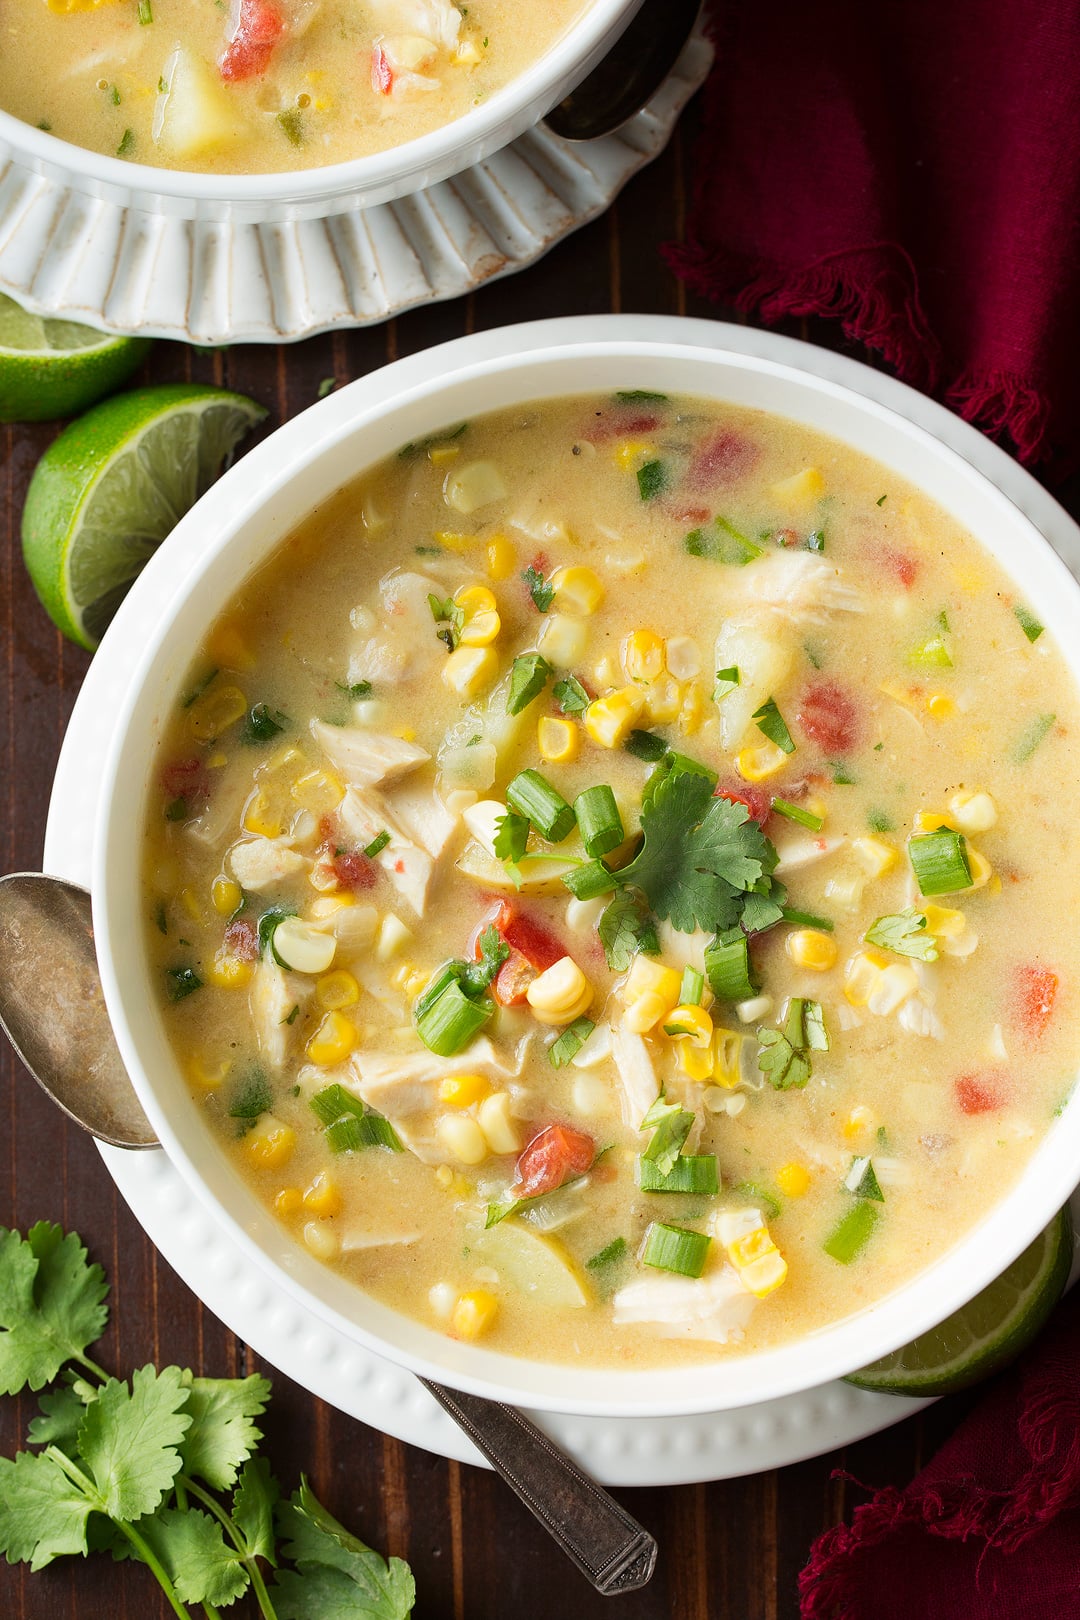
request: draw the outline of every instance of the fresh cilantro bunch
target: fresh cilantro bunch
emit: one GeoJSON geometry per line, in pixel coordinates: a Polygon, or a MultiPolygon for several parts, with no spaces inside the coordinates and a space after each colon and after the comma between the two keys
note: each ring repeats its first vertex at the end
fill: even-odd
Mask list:
{"type": "Polygon", "coordinates": [[[265,1411],[271,1383],[257,1374],[243,1379],[206,1379],[176,1367],[137,1369],[128,1382],[111,1376],[85,1353],[105,1329],[107,1284],[101,1267],[90,1263],[78,1236],[43,1221],[22,1235],[0,1227],[0,1393],[43,1390],[26,1449],[12,1459],[0,1458],[0,1553],[37,1571],[60,1556],[99,1551],[143,1563],[154,1573],[177,1617],[192,1617],[194,1604],[210,1620],[249,1592],[266,1620],[409,1620],[416,1588],[408,1566],[396,1558],[387,1562],[344,1529],[318,1502],[305,1481],[286,1503],[266,1461],[254,1454],[262,1434],[254,1421],[265,1411]],[[292,1569],[278,1568],[279,1544],[292,1569]]]}

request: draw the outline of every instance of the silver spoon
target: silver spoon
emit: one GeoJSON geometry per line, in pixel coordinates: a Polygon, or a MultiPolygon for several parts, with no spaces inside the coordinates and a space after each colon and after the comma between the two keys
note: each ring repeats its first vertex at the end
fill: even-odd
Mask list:
{"type": "Polygon", "coordinates": [[[701,0],[645,0],[637,14],[598,66],[546,116],[545,123],[559,137],[574,141],[591,140],[613,132],[646,105],[670,73],[694,27],[701,7],[701,0]]]}
{"type": "MultiPolygon", "coordinates": [[[[0,1026],[33,1078],[73,1122],[103,1141],[125,1149],[159,1146],[133,1089],[114,1041],[102,994],[93,936],[90,894],[68,881],[34,873],[19,873],[0,878],[0,1026]]],[[[582,1573],[604,1596],[635,1590],[650,1580],[659,1550],[653,1537],[518,1410],[422,1380],[433,1396],[458,1423],[582,1573]]]]}

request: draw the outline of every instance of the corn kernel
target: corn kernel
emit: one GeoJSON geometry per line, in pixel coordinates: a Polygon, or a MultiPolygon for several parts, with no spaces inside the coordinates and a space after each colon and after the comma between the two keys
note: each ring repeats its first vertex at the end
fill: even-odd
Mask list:
{"type": "Polygon", "coordinates": [[[479,1164],[489,1155],[487,1141],[477,1121],[468,1114],[457,1113],[440,1115],[435,1122],[435,1130],[440,1142],[450,1156],[467,1165],[479,1164]]]}
{"type": "Polygon", "coordinates": [[[941,693],[933,693],[928,696],[926,703],[927,710],[934,719],[941,720],[951,717],[956,713],[956,704],[951,696],[941,693]]]}
{"type": "MultiPolygon", "coordinates": [[[[460,453],[460,447],[453,444],[430,446],[427,453],[429,462],[436,467],[447,465],[458,457],[460,453]]],[[[464,47],[458,46],[458,53],[464,47]]]]}
{"type": "Polygon", "coordinates": [[[623,1025],[633,1033],[644,1034],[653,1029],[666,1015],[670,1009],[664,998],[654,991],[647,991],[635,999],[627,1008],[623,1016],[623,1025]]]}
{"type": "Polygon", "coordinates": [[[239,989],[247,985],[253,976],[253,963],[244,960],[223,946],[216,953],[206,972],[208,982],[221,989],[239,989]]]}
{"type": "Polygon", "coordinates": [[[316,815],[327,814],[336,808],[344,798],[345,790],[343,783],[333,774],[319,769],[314,769],[298,777],[291,787],[291,796],[300,806],[316,815]]]}
{"type": "Polygon", "coordinates": [[[677,971],[643,954],[638,954],[633,959],[628,976],[618,992],[624,1002],[628,1005],[647,992],[653,992],[659,995],[668,1011],[678,1004],[682,978],[677,971]]]}
{"type": "Polygon", "coordinates": [[[691,1044],[703,1050],[711,1050],[713,1033],[713,1021],[708,1012],[700,1005],[678,1005],[664,1020],[665,1032],[679,1038],[686,1044],[691,1044]]]}
{"type": "Polygon", "coordinates": [[[479,1337],[490,1329],[497,1315],[498,1305],[497,1299],[489,1290],[475,1289],[462,1294],[457,1301],[450,1316],[450,1330],[454,1337],[470,1341],[479,1337]]]}
{"type": "Polygon", "coordinates": [[[918,980],[913,969],[906,964],[892,963],[882,969],[871,991],[867,1004],[869,1011],[877,1016],[887,1016],[894,1012],[918,990],[918,980]]]}
{"type": "Polygon", "coordinates": [[[232,1061],[227,1058],[216,1063],[196,1053],[190,1059],[187,1066],[188,1077],[193,1084],[204,1090],[213,1090],[218,1088],[226,1079],[232,1068],[232,1061]]]}
{"type": "Polygon", "coordinates": [[[207,756],[205,763],[209,769],[220,769],[228,764],[228,756],[223,750],[215,750],[207,756]]]}
{"type": "Polygon", "coordinates": [[[243,893],[239,884],[222,872],[215,878],[211,886],[211,898],[215,909],[220,915],[231,916],[242,903],[243,893]]]}
{"type": "Polygon", "coordinates": [[[795,930],[788,934],[785,944],[787,956],[797,966],[819,972],[829,970],[835,965],[838,953],[835,940],[828,933],[807,928],[795,930]]]}
{"type": "Polygon", "coordinates": [[[866,836],[853,839],[852,850],[858,860],[870,877],[879,878],[883,876],[894,867],[898,859],[898,852],[895,846],[884,840],[873,836],[866,836]]]}
{"type": "Polygon", "coordinates": [[[926,931],[935,937],[952,938],[958,937],[964,932],[966,925],[966,918],[960,910],[941,906],[934,903],[928,903],[922,908],[926,919],[926,931]]]}
{"type": "Polygon", "coordinates": [[[849,960],[845,970],[844,993],[847,1000],[853,1006],[859,1007],[867,1005],[876,987],[882,971],[888,960],[876,952],[862,951],[854,954],[849,960]]]}
{"type": "Polygon", "coordinates": [[[958,792],[949,801],[950,816],[954,825],[965,834],[980,833],[991,829],[996,825],[998,818],[997,808],[991,795],[984,791],[958,792]]]}
{"type": "Polygon", "coordinates": [[[604,600],[605,591],[602,582],[592,569],[582,566],[569,566],[557,569],[551,577],[550,583],[555,590],[554,605],[559,609],[587,616],[595,612],[604,600]]]}
{"type": "Polygon", "coordinates": [[[317,980],[315,988],[316,1001],[324,1009],[330,1011],[340,1010],[357,1004],[360,997],[360,987],[355,977],[348,971],[340,969],[324,975],[317,980]]]}
{"type": "Polygon", "coordinates": [[[194,889],[189,886],[185,886],[178,895],[179,902],[192,920],[200,924],[206,922],[206,915],[201,901],[194,889]]]}
{"type": "Polygon", "coordinates": [[[305,1245],[315,1258],[327,1263],[336,1258],[340,1251],[340,1241],[337,1235],[325,1221],[314,1220],[306,1223],[303,1229],[303,1238],[305,1245]]]}
{"type": "Polygon", "coordinates": [[[819,469],[815,467],[808,467],[800,472],[773,485],[770,491],[773,499],[786,506],[797,505],[820,499],[825,491],[825,481],[819,469]]]}
{"type": "Polygon", "coordinates": [[[490,1094],[491,1088],[489,1081],[482,1075],[472,1073],[445,1077],[439,1084],[438,1095],[439,1100],[443,1105],[458,1109],[465,1109],[479,1102],[490,1094]]]}
{"type": "Polygon", "coordinates": [[[966,848],[969,868],[972,880],[971,888],[977,889],[986,885],[992,876],[992,868],[987,858],[968,841],[966,848]]]}
{"type": "Polygon", "coordinates": [[[451,59],[454,65],[465,66],[476,66],[482,59],[481,52],[473,40],[465,39],[459,42],[455,48],[451,59]]]}
{"type": "Polygon", "coordinates": [[[744,748],[736,754],[734,763],[738,774],[746,781],[755,782],[769,777],[780,771],[787,764],[788,756],[777,744],[767,741],[761,745],[744,748]]]}
{"type": "Polygon", "coordinates": [[[343,1206],[343,1200],[339,1187],[327,1172],[318,1172],[303,1195],[303,1207],[309,1212],[320,1217],[329,1218],[339,1214],[343,1206]]]}
{"type": "Polygon", "coordinates": [[[433,536],[434,541],[441,549],[457,554],[464,554],[473,548],[478,542],[478,538],[475,534],[446,531],[434,531],[433,536]]]}
{"type": "Polygon", "coordinates": [[[614,452],[614,457],[618,466],[624,470],[631,470],[640,459],[647,459],[654,455],[653,447],[645,441],[639,440],[626,440],[617,446],[614,452]]]}
{"type": "Polygon", "coordinates": [[[787,1198],[798,1198],[805,1195],[811,1184],[810,1174],[801,1163],[791,1162],[777,1169],[775,1179],[779,1189],[787,1198]]]}
{"type": "Polygon", "coordinates": [[[507,537],[497,534],[489,540],[486,547],[486,570],[490,578],[498,582],[509,578],[514,572],[517,562],[515,549],[507,537]]]}
{"type": "Polygon", "coordinates": [[[451,1167],[445,1164],[441,1164],[436,1168],[435,1177],[437,1184],[444,1190],[448,1190],[452,1185],[454,1178],[454,1173],[451,1167]]]}
{"type": "Polygon", "coordinates": [[[729,1259],[746,1287],[758,1298],[764,1297],[782,1284],[786,1277],[787,1268],[766,1227],[762,1226],[731,1240],[725,1245],[729,1259]]]}
{"type": "Polygon", "coordinates": [[[199,741],[212,741],[236,723],[247,711],[247,701],[243,692],[235,686],[226,685],[221,687],[213,687],[197,698],[187,711],[187,727],[192,736],[199,741]]]}
{"type": "Polygon", "coordinates": [[[344,1061],[359,1043],[358,1029],[339,1011],[333,1010],[327,1013],[308,1043],[306,1051],[309,1061],[321,1067],[328,1067],[344,1061]]]}
{"type": "Polygon", "coordinates": [[[274,838],[280,836],[282,829],[281,818],[265,788],[260,785],[253,791],[246,805],[243,817],[243,825],[246,830],[259,836],[274,838]]]}
{"type": "Polygon", "coordinates": [[[583,721],[586,732],[593,742],[600,746],[612,749],[619,747],[640,716],[644,706],[644,696],[638,687],[628,686],[593,701],[584,712],[583,721]]]}
{"type": "Polygon", "coordinates": [[[662,673],[644,687],[645,702],[644,713],[650,724],[659,725],[669,724],[679,718],[683,705],[683,691],[678,682],[666,672],[662,673]]]}
{"type": "Polygon", "coordinates": [[[667,670],[679,681],[689,681],[698,676],[701,670],[701,655],[696,642],[688,636],[676,636],[667,638],[665,650],[667,670]]]}
{"type": "Polygon", "coordinates": [[[647,628],[633,632],[624,638],[621,649],[622,664],[627,680],[646,682],[654,680],[665,670],[665,646],[663,638],[647,628]]]}
{"type": "Polygon", "coordinates": [[[492,1153],[498,1155],[505,1155],[519,1152],[522,1146],[521,1133],[512,1115],[512,1099],[507,1091],[498,1091],[484,1099],[479,1105],[477,1119],[492,1153]]]}
{"type": "Polygon", "coordinates": [[[472,697],[477,695],[494,680],[498,664],[497,655],[490,646],[474,647],[460,645],[449,654],[442,667],[442,680],[448,687],[462,697],[472,697]]]}
{"type": "Polygon", "coordinates": [[[256,662],[256,657],[238,625],[232,621],[225,620],[217,623],[212,629],[207,645],[207,653],[214,664],[220,668],[241,671],[253,668],[256,662]]]}
{"type": "Polygon", "coordinates": [[[355,897],[347,891],[330,894],[322,894],[310,904],[310,915],[313,920],[324,920],[344,908],[356,905],[355,897]]]}
{"type": "Polygon", "coordinates": [[[676,1055],[678,1068],[692,1080],[702,1082],[710,1079],[713,1073],[714,1055],[711,1042],[708,1048],[702,1049],[689,1040],[681,1040],[676,1043],[676,1055]]]}
{"type": "Polygon", "coordinates": [[[296,1134],[292,1128],[277,1119],[271,1114],[266,1114],[244,1139],[244,1153],[254,1168],[263,1169],[279,1168],[287,1162],[295,1150],[296,1134]]]}
{"type": "Polygon", "coordinates": [[[542,759],[550,763],[570,763],[576,758],[579,750],[580,734],[575,724],[568,719],[544,716],[538,721],[537,738],[538,750],[542,759]]]}
{"type": "Polygon", "coordinates": [[[853,1107],[842,1128],[844,1136],[850,1140],[856,1140],[867,1137],[875,1131],[877,1126],[877,1116],[869,1107],[860,1104],[853,1107]]]}
{"type": "Polygon", "coordinates": [[[303,1205],[303,1195],[299,1188],[289,1186],[281,1189],[277,1194],[274,1201],[274,1207],[277,1214],[284,1219],[292,1219],[299,1213],[303,1205]]]}
{"type": "Polygon", "coordinates": [[[496,640],[501,630],[501,621],[494,594],[487,586],[475,585],[460,589],[455,595],[454,601],[464,612],[464,623],[460,634],[459,645],[469,647],[485,647],[496,640]]]}
{"type": "Polygon", "coordinates": [[[538,642],[538,647],[553,666],[562,669],[569,669],[579,664],[585,655],[588,633],[585,623],[580,619],[558,612],[547,615],[538,642]]]}
{"type": "Polygon", "coordinates": [[[744,1045],[749,1037],[739,1032],[718,1027],[714,1032],[712,1056],[712,1076],[718,1086],[733,1091],[742,1081],[742,1056],[744,1045]]]}
{"type": "Polygon", "coordinates": [[[570,956],[564,956],[530,982],[526,991],[526,998],[536,1018],[542,1023],[552,1025],[571,1023],[585,1012],[594,997],[592,987],[579,966],[570,956]]]}
{"type": "Polygon", "coordinates": [[[677,718],[680,731],[687,736],[693,735],[700,729],[706,713],[704,692],[699,682],[693,680],[684,688],[681,706],[677,718]]]}

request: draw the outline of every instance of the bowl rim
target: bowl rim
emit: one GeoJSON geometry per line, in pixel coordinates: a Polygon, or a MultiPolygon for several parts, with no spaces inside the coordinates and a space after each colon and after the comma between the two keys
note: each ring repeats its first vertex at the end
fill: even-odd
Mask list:
{"type": "MultiPolygon", "coordinates": [[[[1022,534],[1048,600],[1052,589],[1070,604],[1060,616],[1078,613],[1080,588],[1026,514],[961,453],[965,437],[986,449],[980,434],[894,380],[884,379],[898,404],[905,395],[936,412],[947,436],[938,437],[851,383],[878,374],[838,356],[836,369],[844,381],[800,369],[796,357],[774,362],[725,346],[723,325],[671,317],[570,317],[474,335],[395,363],[295,417],[250,454],[201,501],[180,527],[215,532],[204,557],[194,562],[134,670],[103,777],[102,812],[95,841],[93,891],[103,982],[121,1050],[163,1144],[182,1175],[248,1252],[303,1302],[348,1336],[411,1370],[485,1396],[540,1409],[614,1416],[660,1416],[720,1410],[814,1387],[893,1349],[964,1303],[1018,1254],[1065,1200],[1078,1178],[1068,1146],[1080,1127],[1075,1093],[1051,1127],[1016,1186],[946,1254],[875,1306],[783,1348],[716,1360],[679,1371],[700,1375],[753,1367],[757,1381],[735,1376],[733,1386],[681,1394],[658,1391],[659,1376],[603,1372],[586,1395],[568,1394],[550,1375],[570,1376],[568,1369],[476,1349],[439,1360],[389,1341],[320,1298],[290,1268],[270,1260],[241,1220],[208,1187],[205,1174],[189,1159],[157,1098],[132,1037],[114,957],[111,843],[116,842],[116,793],[130,727],[172,625],[202,578],[245,524],[265,520],[270,500],[304,468],[317,464],[376,420],[436,399],[467,380],[540,373],[544,366],[568,359],[579,366],[618,355],[641,364],[684,361],[747,372],[821,396],[884,425],[886,433],[911,442],[988,500],[1007,526],[1022,534]],[[1039,1194],[1025,1221],[1002,1218],[1022,1191],[1039,1194]],[[638,1400],[605,1387],[635,1379],[655,1386],[638,1400]],[[946,1304],[929,1304],[930,1278],[945,1279],[946,1304]],[[547,1374],[548,1389],[528,1386],[526,1368],[547,1374]],[[842,1348],[846,1340],[860,1339],[871,1348],[842,1348]],[[921,1308],[912,1309],[910,1294],[922,1295],[921,1308]],[[807,1345],[827,1354],[804,1356],[807,1345]]],[[[134,612],[155,576],[152,562],[124,606],[134,612]]],[[[539,397],[526,383],[516,390],[518,399],[539,397]]],[[[548,392],[589,392],[585,377],[577,387],[548,392]]],[[[268,556],[280,533],[260,548],[268,556]]],[[[788,352],[800,346],[782,339],[788,352]]]]}
{"type": "Polygon", "coordinates": [[[407,142],[341,162],[304,169],[243,174],[174,169],[135,163],[81,146],[29,124],[0,107],[0,145],[45,172],[64,171],[65,178],[83,190],[100,185],[141,198],[147,195],[214,207],[274,204],[286,199],[300,206],[327,197],[378,191],[381,200],[409,192],[469,166],[521,131],[520,117],[528,107],[543,104],[544,113],[580,81],[582,68],[631,18],[643,0],[586,0],[586,10],[548,50],[486,100],[457,118],[407,142]]]}

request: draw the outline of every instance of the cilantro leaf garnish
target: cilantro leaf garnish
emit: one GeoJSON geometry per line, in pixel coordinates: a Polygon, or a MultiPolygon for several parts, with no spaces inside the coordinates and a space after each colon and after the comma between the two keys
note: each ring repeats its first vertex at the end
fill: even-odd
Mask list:
{"type": "Polygon", "coordinates": [[[774,699],[770,697],[753,715],[753,719],[764,735],[785,753],[790,755],[797,750],[786,723],[774,699]]]}
{"type": "Polygon", "coordinates": [[[643,847],[633,861],[619,871],[622,883],[641,889],[658,918],[669,919],[677,930],[688,933],[700,928],[713,933],[737,924],[743,904],[740,898],[777,864],[775,851],[743,804],[714,796],[711,778],[696,771],[672,769],[663,777],[642,810],[643,847]]]}
{"type": "Polygon", "coordinates": [[[496,823],[494,847],[496,857],[505,862],[516,863],[525,855],[530,826],[528,818],[513,811],[508,811],[496,823]]]}
{"type": "Polygon", "coordinates": [[[681,1152],[695,1120],[695,1114],[675,1103],[667,1103],[662,1091],[642,1120],[639,1129],[643,1131],[652,1129],[653,1134],[641,1157],[655,1163],[662,1176],[669,1176],[681,1152]]]}
{"type": "Polygon", "coordinates": [[[802,1089],[808,1082],[812,1073],[811,1051],[829,1051],[830,1041],[820,1002],[794,997],[790,1001],[782,1029],[759,1029],[758,1067],[775,1089],[802,1089]]]}
{"type": "Polygon", "coordinates": [[[79,1453],[101,1495],[102,1509],[112,1518],[128,1522],[156,1509],[181,1468],[179,1446],[192,1420],[183,1410],[189,1394],[180,1369],[172,1366],[159,1372],[149,1365],[133,1372],[130,1389],[126,1382],[110,1378],[94,1401],[88,1406],[78,1436],[79,1453]]]}
{"type": "Polygon", "coordinates": [[[553,695],[563,714],[574,714],[583,712],[590,704],[589,694],[579,680],[571,675],[557,682],[553,688],[553,695]]]}
{"type": "Polygon", "coordinates": [[[261,1435],[253,1420],[265,1411],[271,1388],[269,1380],[257,1374],[243,1379],[218,1379],[196,1378],[186,1375],[188,1394],[185,1410],[192,1420],[181,1447],[184,1472],[204,1480],[215,1489],[223,1490],[234,1486],[240,1468],[256,1448],[261,1435]]]}
{"type": "Polygon", "coordinates": [[[289,1558],[297,1565],[297,1571],[279,1572],[271,1593],[279,1620],[310,1620],[316,1613],[320,1620],[407,1620],[415,1601],[415,1582],[406,1564],[396,1557],[386,1561],[341,1526],[314,1497],[305,1479],[300,1489],[280,1511],[279,1520],[289,1558]]]}
{"type": "Polygon", "coordinates": [[[262,1070],[256,1067],[242,1080],[236,1090],[228,1111],[230,1117],[254,1123],[262,1113],[270,1109],[273,1101],[273,1093],[269,1082],[262,1070]]]}
{"type": "Polygon", "coordinates": [[[481,956],[480,961],[464,964],[458,980],[464,993],[471,998],[479,996],[495,978],[503,962],[509,957],[510,948],[494,926],[488,926],[480,936],[479,945],[481,956]]]}
{"type": "Polygon", "coordinates": [[[539,613],[548,613],[554,598],[555,587],[545,581],[543,574],[531,564],[520,574],[539,613]]]}
{"type": "Polygon", "coordinates": [[[61,1227],[43,1221],[31,1228],[24,1241],[18,1232],[0,1230],[0,1393],[15,1394],[25,1386],[36,1391],[54,1379],[65,1361],[74,1360],[90,1366],[84,1359],[85,1348],[102,1334],[107,1317],[105,1298],[108,1291],[101,1266],[88,1263],[86,1252],[76,1234],[63,1235],[61,1227]]]}
{"type": "Polygon", "coordinates": [[[864,937],[865,941],[903,956],[931,963],[939,958],[935,936],[927,932],[928,922],[926,913],[913,906],[900,913],[879,917],[867,931],[864,937]]]}
{"type": "Polygon", "coordinates": [[[428,604],[434,620],[440,627],[437,631],[437,637],[446,644],[448,651],[452,651],[458,646],[464,623],[464,611],[451,597],[443,599],[432,593],[428,594],[428,604]]]}
{"type": "Polygon", "coordinates": [[[140,1528],[140,1533],[166,1570],[182,1603],[231,1604],[247,1589],[250,1577],[239,1551],[229,1545],[218,1522],[197,1507],[162,1509],[140,1528]]]}
{"type": "Polygon", "coordinates": [[[9,1563],[28,1562],[32,1570],[42,1569],[58,1556],[86,1553],[86,1522],[97,1505],[70,1480],[52,1453],[35,1454],[23,1451],[13,1459],[0,1458],[0,1548],[9,1563]]]}
{"type": "Polygon", "coordinates": [[[597,930],[609,968],[620,973],[628,970],[633,957],[639,950],[653,955],[659,948],[654,921],[642,896],[620,890],[610,901],[598,921],[597,930]]]}

